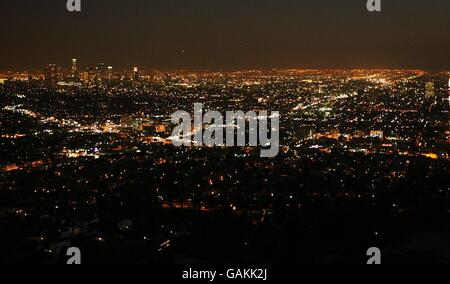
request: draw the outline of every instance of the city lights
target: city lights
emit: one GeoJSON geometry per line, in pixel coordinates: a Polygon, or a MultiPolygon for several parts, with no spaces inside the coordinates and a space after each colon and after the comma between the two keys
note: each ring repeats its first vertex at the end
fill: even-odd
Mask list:
{"type": "Polygon", "coordinates": [[[422,263],[449,263],[450,215],[450,71],[448,29],[449,1],[394,0],[322,1],[201,1],[88,1],[76,0],[42,1],[16,0],[1,4],[0,91],[0,262],[6,264],[146,264],[153,268],[150,274],[168,280],[278,280],[276,276],[293,274],[295,282],[300,279],[299,269],[285,268],[275,273],[272,265],[422,263]]]}

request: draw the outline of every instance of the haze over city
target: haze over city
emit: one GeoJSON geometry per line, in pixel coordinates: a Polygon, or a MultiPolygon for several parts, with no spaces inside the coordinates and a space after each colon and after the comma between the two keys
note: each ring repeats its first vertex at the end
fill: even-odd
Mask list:
{"type": "Polygon", "coordinates": [[[82,13],[68,13],[65,8],[66,1],[42,0],[5,0],[0,3],[0,31],[2,38],[0,49],[0,70],[40,70],[45,63],[66,64],[67,58],[76,58],[87,67],[98,62],[110,62],[118,71],[135,65],[147,70],[206,69],[218,70],[223,69],[318,68],[389,68],[450,70],[450,16],[450,2],[441,0],[383,1],[383,13],[369,13],[366,9],[366,0],[333,1],[253,0],[221,0],[217,1],[197,0],[188,1],[174,0],[131,1],[109,0],[83,1],[82,13]]]}

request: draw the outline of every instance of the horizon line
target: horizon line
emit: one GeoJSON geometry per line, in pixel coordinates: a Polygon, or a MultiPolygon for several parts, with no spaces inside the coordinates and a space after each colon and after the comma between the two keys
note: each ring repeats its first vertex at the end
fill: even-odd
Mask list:
{"type": "MultiPolygon", "coordinates": [[[[290,67],[256,68],[197,68],[159,68],[142,68],[138,65],[132,65],[129,69],[123,68],[115,70],[115,72],[123,72],[132,71],[134,67],[138,66],[139,71],[152,72],[232,72],[242,72],[263,71],[267,72],[272,71],[414,71],[438,73],[444,72],[450,72],[450,69],[420,68],[382,67],[376,67],[372,68],[368,67],[352,67],[344,68],[326,67],[322,68],[304,67],[290,67]]],[[[44,72],[44,69],[29,70],[23,69],[21,70],[0,70],[0,73],[5,73],[12,72],[16,73],[23,72],[44,72]]],[[[70,66],[63,68],[63,70],[70,70],[70,66]]],[[[83,68],[92,67],[90,66],[86,66],[83,68]]],[[[114,71],[114,65],[112,65],[114,71]]]]}

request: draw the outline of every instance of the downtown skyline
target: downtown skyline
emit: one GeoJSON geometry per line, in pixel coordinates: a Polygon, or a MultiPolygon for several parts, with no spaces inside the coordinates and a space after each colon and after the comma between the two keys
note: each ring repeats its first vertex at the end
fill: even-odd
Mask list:
{"type": "Polygon", "coordinates": [[[95,69],[95,67],[101,64],[107,68],[111,68],[114,73],[132,72],[136,68],[138,68],[140,73],[165,72],[240,72],[263,71],[273,71],[277,70],[281,71],[285,70],[310,71],[350,71],[355,70],[378,71],[418,71],[429,72],[450,73],[450,68],[435,69],[415,67],[407,68],[391,66],[392,67],[316,67],[300,66],[270,67],[240,67],[221,68],[217,67],[205,68],[153,68],[154,67],[143,68],[142,64],[135,64],[124,66],[117,68],[118,65],[113,62],[107,62],[100,60],[89,62],[82,62],[77,58],[68,57],[65,61],[60,64],[55,61],[42,62],[41,64],[24,69],[17,69],[13,68],[5,70],[0,70],[0,75],[25,73],[36,74],[44,73],[46,65],[55,65],[63,71],[66,72],[70,72],[72,68],[72,61],[76,59],[77,63],[78,72],[86,71],[91,68],[95,69]]]}

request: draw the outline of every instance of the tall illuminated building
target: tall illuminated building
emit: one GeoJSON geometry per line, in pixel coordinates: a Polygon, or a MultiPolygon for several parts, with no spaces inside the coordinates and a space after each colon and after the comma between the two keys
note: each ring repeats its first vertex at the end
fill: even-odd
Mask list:
{"type": "Polygon", "coordinates": [[[48,64],[46,65],[45,66],[45,82],[49,85],[55,85],[57,84],[59,79],[58,68],[56,64],[48,64]]]}
{"type": "Polygon", "coordinates": [[[138,67],[134,67],[133,70],[133,79],[134,81],[138,81],[139,79],[139,71],[138,67]]]}
{"type": "Polygon", "coordinates": [[[63,72],[62,67],[58,66],[57,69],[57,77],[56,75],[57,79],[57,83],[61,81],[63,78],[63,72]]]}
{"type": "Polygon", "coordinates": [[[113,68],[112,66],[108,66],[107,71],[107,78],[108,80],[112,80],[113,76],[113,68]]]}
{"type": "Polygon", "coordinates": [[[107,69],[105,64],[103,63],[98,63],[96,69],[96,79],[100,81],[106,79],[107,77],[107,69]]]}
{"type": "Polygon", "coordinates": [[[72,79],[77,80],[79,79],[78,73],[77,60],[78,59],[72,59],[71,74],[72,79]]]}
{"type": "Polygon", "coordinates": [[[72,59],[72,66],[71,70],[73,75],[75,75],[77,72],[77,59],[72,59]]]}

